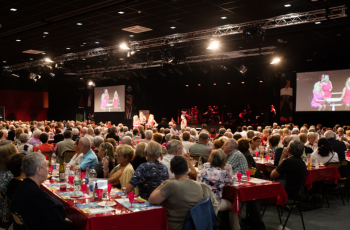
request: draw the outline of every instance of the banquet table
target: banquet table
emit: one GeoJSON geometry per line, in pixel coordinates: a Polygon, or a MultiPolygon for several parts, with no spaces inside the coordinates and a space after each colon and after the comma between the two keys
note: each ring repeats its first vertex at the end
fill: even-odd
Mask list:
{"type": "Polygon", "coordinates": [[[239,214],[241,210],[240,203],[246,201],[259,200],[263,200],[275,204],[283,206],[288,198],[288,197],[281,183],[272,181],[262,180],[251,178],[249,183],[246,179],[239,184],[231,186],[225,186],[223,193],[223,198],[229,200],[232,204],[232,209],[235,213],[239,214]],[[253,183],[253,181],[259,181],[262,183],[253,183]]]}
{"type": "MultiPolygon", "coordinates": [[[[74,199],[64,199],[56,193],[72,191],[74,190],[68,187],[66,191],[54,190],[48,187],[47,184],[60,183],[52,179],[44,182],[40,187],[51,196],[60,202],[61,202],[65,210],[67,216],[72,222],[76,230],[103,230],[140,229],[146,229],[159,230],[168,229],[167,215],[165,207],[142,211],[133,211],[116,202],[117,204],[113,206],[115,211],[97,214],[88,214],[79,209],[74,205],[77,203],[86,203],[95,202],[98,201],[92,198],[74,199]]],[[[111,200],[113,199],[121,198],[118,196],[113,196],[111,192],[111,200]]]]}
{"type": "MultiPolygon", "coordinates": [[[[320,167],[317,169],[313,168],[309,169],[308,167],[307,172],[307,174],[305,179],[304,184],[308,190],[312,188],[312,183],[318,181],[326,181],[330,183],[335,183],[336,185],[341,177],[339,173],[338,168],[334,167],[322,166],[324,167],[320,167]]],[[[273,164],[268,163],[260,163],[256,162],[257,167],[262,171],[265,173],[263,174],[267,173],[265,169],[265,164],[271,165],[273,164]]]]}

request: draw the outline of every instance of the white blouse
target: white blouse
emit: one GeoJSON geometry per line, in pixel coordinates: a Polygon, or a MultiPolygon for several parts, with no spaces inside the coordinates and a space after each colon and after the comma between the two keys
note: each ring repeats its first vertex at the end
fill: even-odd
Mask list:
{"type": "Polygon", "coordinates": [[[320,163],[321,162],[324,164],[331,162],[339,162],[339,160],[338,156],[336,152],[329,152],[329,155],[325,157],[322,157],[322,156],[318,154],[318,149],[316,149],[311,155],[311,159],[318,159],[316,160],[320,163]]]}
{"type": "Polygon", "coordinates": [[[76,165],[77,162],[79,165],[83,157],[83,153],[81,153],[77,156],[78,153],[77,153],[72,157],[71,161],[66,165],[76,165]]]}

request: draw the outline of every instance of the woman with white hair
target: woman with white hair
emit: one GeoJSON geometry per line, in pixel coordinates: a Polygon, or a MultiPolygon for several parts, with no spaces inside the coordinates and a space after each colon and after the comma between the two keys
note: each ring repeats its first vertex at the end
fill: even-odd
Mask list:
{"type": "Polygon", "coordinates": [[[33,133],[33,137],[30,139],[29,144],[34,146],[35,147],[40,146],[38,145],[42,145],[42,143],[39,139],[39,135],[40,136],[42,132],[41,131],[37,129],[37,131],[36,129],[33,133]]]}
{"type": "Polygon", "coordinates": [[[325,93],[322,88],[322,83],[318,82],[317,81],[314,85],[313,94],[313,100],[312,98],[311,106],[318,109],[318,111],[325,110],[326,107],[325,102],[325,93]]]}
{"type": "Polygon", "coordinates": [[[345,104],[347,109],[349,109],[350,105],[350,77],[349,77],[346,82],[345,85],[344,89],[343,87],[343,92],[341,97],[342,101],[342,105],[344,105],[345,104]]]}
{"type": "Polygon", "coordinates": [[[145,133],[145,139],[141,139],[140,142],[144,142],[148,144],[149,143],[152,141],[153,134],[152,130],[147,130],[145,133]]]}
{"type": "Polygon", "coordinates": [[[323,74],[321,80],[321,86],[324,93],[324,97],[325,99],[330,98],[332,97],[332,93],[331,93],[333,86],[332,88],[332,84],[330,80],[329,79],[329,75],[323,74]]]}
{"type": "Polygon", "coordinates": [[[4,129],[2,130],[0,130],[0,141],[4,141],[7,140],[8,134],[8,130],[4,129]]]}

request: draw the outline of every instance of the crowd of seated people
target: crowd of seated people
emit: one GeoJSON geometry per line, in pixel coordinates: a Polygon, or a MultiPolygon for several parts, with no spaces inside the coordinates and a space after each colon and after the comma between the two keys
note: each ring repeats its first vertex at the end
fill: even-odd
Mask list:
{"type": "MultiPolygon", "coordinates": [[[[306,166],[301,158],[309,157],[325,164],[345,160],[345,152],[350,144],[350,127],[341,127],[337,125],[333,128],[309,126],[305,124],[300,128],[292,124],[259,127],[255,130],[250,126],[238,127],[236,133],[222,126],[218,130],[212,129],[208,132],[205,123],[199,133],[194,127],[177,130],[176,124],[159,128],[139,126],[131,130],[122,124],[113,125],[109,122],[99,124],[75,121],[59,122],[52,121],[36,122],[7,121],[0,124],[0,192],[8,197],[10,206],[22,215],[27,225],[39,229],[73,229],[71,222],[66,218],[62,205],[40,189],[40,184],[45,181],[48,171],[44,156],[37,151],[45,152],[56,151],[58,158],[68,151],[75,151],[74,156],[66,162],[66,166],[78,166],[83,172],[94,166],[98,178],[106,178],[114,187],[125,188],[127,192],[133,192],[153,204],[162,204],[167,210],[170,229],[182,229],[183,222],[189,210],[204,198],[203,184],[207,184],[216,200],[217,210],[229,210],[231,229],[240,229],[239,216],[232,212],[232,204],[227,200],[222,198],[223,189],[234,182],[230,173],[234,171],[245,175],[249,167],[257,168],[254,158],[257,151],[259,155],[270,155],[277,167],[271,174],[271,178],[281,182],[290,198],[295,198],[297,190],[306,174],[306,166]],[[38,199],[41,210],[31,211],[33,203],[22,201],[28,199],[28,192],[23,191],[29,191],[38,199]],[[191,158],[202,158],[203,168],[197,172],[191,158]],[[40,221],[46,218],[50,221],[40,221]],[[58,224],[53,228],[53,223],[58,224]]],[[[260,212],[260,201],[252,201],[250,207],[254,229],[265,229],[260,212]]],[[[4,199],[0,199],[0,215],[9,218],[10,210],[4,210],[4,199]]],[[[258,169],[254,176],[258,178],[264,178],[258,169]]]]}

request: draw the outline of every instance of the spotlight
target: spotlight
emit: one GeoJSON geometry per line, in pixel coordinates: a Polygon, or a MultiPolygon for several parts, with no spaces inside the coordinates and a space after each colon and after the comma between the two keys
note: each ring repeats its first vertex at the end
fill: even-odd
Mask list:
{"type": "Polygon", "coordinates": [[[286,4],[286,5],[283,6],[285,7],[291,7],[291,5],[290,4],[286,4]]]}
{"type": "Polygon", "coordinates": [[[47,58],[45,58],[45,62],[47,62],[52,63],[53,61],[51,59],[47,58]]]}
{"type": "Polygon", "coordinates": [[[246,66],[242,65],[241,64],[239,71],[240,73],[244,75],[247,71],[248,69],[246,66]]]}
{"type": "Polygon", "coordinates": [[[246,82],[241,82],[243,84],[246,82]]]}
{"type": "Polygon", "coordinates": [[[221,64],[220,68],[225,71],[228,69],[226,66],[222,65],[221,64]]]}
{"type": "Polygon", "coordinates": [[[201,86],[201,84],[198,84],[198,86],[201,86]]]}
{"type": "Polygon", "coordinates": [[[220,18],[223,19],[223,20],[228,18],[224,16],[220,18]]]}
{"type": "Polygon", "coordinates": [[[162,53],[162,58],[165,63],[171,63],[174,59],[176,57],[172,56],[172,55],[170,51],[171,50],[165,49],[162,53]]]}
{"type": "Polygon", "coordinates": [[[12,8],[9,10],[14,12],[18,10],[15,8],[12,8]]]}
{"type": "Polygon", "coordinates": [[[230,85],[232,83],[229,82],[226,84],[230,85]]]}
{"type": "Polygon", "coordinates": [[[216,84],[217,83],[213,83],[214,87],[216,84]]]}
{"type": "Polygon", "coordinates": [[[280,58],[274,58],[272,62],[269,64],[275,64],[280,62],[280,58]]]}
{"type": "Polygon", "coordinates": [[[122,43],[122,45],[121,43],[119,47],[123,50],[129,50],[130,49],[128,45],[126,43],[122,43]]]}
{"type": "Polygon", "coordinates": [[[187,88],[189,85],[186,85],[187,88]]]}
{"type": "Polygon", "coordinates": [[[215,49],[219,48],[219,42],[215,40],[214,40],[210,42],[210,45],[206,48],[208,49],[212,49],[210,50],[215,49]]]}
{"type": "Polygon", "coordinates": [[[50,75],[51,77],[55,77],[55,74],[51,72],[50,75]]]}
{"type": "Polygon", "coordinates": [[[19,77],[19,75],[13,74],[12,75],[12,76],[17,77],[19,77]]]}
{"type": "Polygon", "coordinates": [[[76,25],[80,26],[84,24],[81,23],[77,23],[76,25]]]}
{"type": "Polygon", "coordinates": [[[263,83],[263,81],[261,80],[258,82],[263,83]]]}
{"type": "Polygon", "coordinates": [[[89,81],[88,84],[90,86],[92,86],[94,83],[91,81],[89,81]]]}

